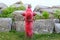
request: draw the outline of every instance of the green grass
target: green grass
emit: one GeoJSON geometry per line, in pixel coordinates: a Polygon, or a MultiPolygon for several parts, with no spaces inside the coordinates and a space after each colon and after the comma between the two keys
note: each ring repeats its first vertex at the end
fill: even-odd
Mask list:
{"type": "MultiPolygon", "coordinates": [[[[25,38],[24,32],[0,32],[0,40],[31,40],[29,38],[25,38]]],[[[34,34],[33,38],[31,39],[34,40],[60,40],[60,34],[54,34],[56,33],[52,34],[34,34]]]]}

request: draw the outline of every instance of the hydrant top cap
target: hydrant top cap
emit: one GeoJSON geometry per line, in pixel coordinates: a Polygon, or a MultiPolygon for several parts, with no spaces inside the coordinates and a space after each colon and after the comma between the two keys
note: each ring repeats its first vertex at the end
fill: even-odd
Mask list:
{"type": "Polygon", "coordinates": [[[28,8],[31,8],[31,5],[29,3],[28,8]]]}

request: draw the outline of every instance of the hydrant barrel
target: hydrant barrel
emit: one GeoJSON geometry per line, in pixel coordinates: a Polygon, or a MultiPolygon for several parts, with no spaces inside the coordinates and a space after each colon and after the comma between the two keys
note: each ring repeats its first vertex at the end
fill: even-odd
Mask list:
{"type": "Polygon", "coordinates": [[[33,33],[33,19],[35,18],[32,18],[36,15],[35,14],[31,9],[31,6],[29,4],[28,7],[24,13],[22,15],[24,16],[25,20],[25,30],[26,36],[31,37],[32,37],[33,33]]]}

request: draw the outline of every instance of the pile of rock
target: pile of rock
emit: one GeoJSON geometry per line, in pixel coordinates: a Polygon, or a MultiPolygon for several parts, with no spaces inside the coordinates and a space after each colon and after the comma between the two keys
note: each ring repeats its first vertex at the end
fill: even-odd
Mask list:
{"type": "MultiPolygon", "coordinates": [[[[24,20],[23,22],[24,17],[21,15],[24,11],[16,11],[12,13],[14,21],[12,23],[12,19],[10,18],[0,18],[0,31],[4,32],[12,30],[11,29],[11,28],[15,29],[17,31],[23,32],[25,29],[24,30],[25,24],[24,20]]],[[[56,33],[60,33],[59,29],[60,31],[59,27],[56,27],[54,23],[58,21],[55,20],[55,21],[52,19],[42,19],[34,21],[33,26],[33,32],[38,34],[42,34],[53,33],[55,31],[53,31],[55,27],[55,29],[56,33]]]]}
{"type": "MultiPolygon", "coordinates": [[[[16,31],[20,31],[21,32],[25,31],[24,27],[25,28],[25,22],[24,22],[24,17],[21,15],[24,11],[15,11],[12,13],[12,19],[11,18],[0,18],[0,30],[1,32],[7,32],[11,30],[11,28],[16,30],[16,31]],[[12,19],[14,19],[12,20],[12,19]]],[[[40,20],[36,20],[36,21],[34,21],[34,23],[33,23],[33,32],[38,34],[47,34],[47,33],[52,33],[56,31],[56,33],[60,33],[60,27],[58,27],[55,25],[55,22],[58,22],[58,21],[55,21],[53,19],[40,19],[40,20]],[[55,27],[55,31],[53,31],[55,27]]],[[[48,9],[49,7],[47,7],[45,6],[40,8],[40,6],[38,6],[33,10],[37,12],[38,11],[38,12],[41,12],[48,9]],[[45,9],[43,10],[43,9],[45,9]]],[[[48,12],[54,12],[50,9],[48,10],[48,12]]],[[[19,5],[20,4],[19,2],[14,4],[18,4],[19,5]]],[[[6,7],[3,7],[3,8],[6,8],[6,7]]],[[[0,8],[2,10],[1,7],[0,8]]]]}
{"type": "Polygon", "coordinates": [[[49,18],[54,18],[53,14],[54,14],[57,9],[59,9],[60,11],[60,6],[54,6],[50,7],[46,6],[37,5],[34,10],[36,12],[40,12],[42,14],[43,11],[47,11],[50,15],[49,18]]]}
{"type": "MultiPolygon", "coordinates": [[[[47,20],[44,19],[40,20],[36,20],[33,25],[34,25],[33,28],[35,34],[36,32],[39,33],[53,33],[54,25],[54,23],[52,19],[45,19],[47,20]]],[[[17,11],[13,12],[13,17],[15,21],[14,22],[14,27],[16,30],[17,31],[24,31],[24,27],[25,27],[24,21],[23,20],[24,18],[21,14],[25,11],[17,11]]]]}

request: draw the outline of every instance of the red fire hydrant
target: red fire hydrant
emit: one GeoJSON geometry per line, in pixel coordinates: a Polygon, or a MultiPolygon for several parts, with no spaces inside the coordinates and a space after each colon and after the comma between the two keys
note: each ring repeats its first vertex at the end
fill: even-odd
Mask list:
{"type": "Polygon", "coordinates": [[[24,16],[25,22],[25,32],[27,37],[32,37],[33,33],[33,19],[35,18],[32,18],[36,15],[31,9],[31,5],[28,5],[28,7],[24,13],[22,15],[24,16]]]}

